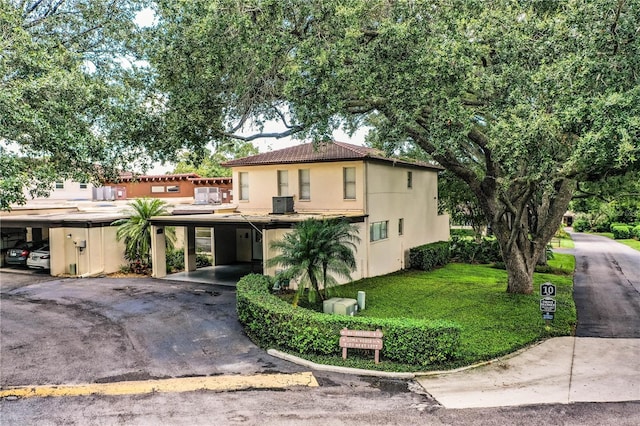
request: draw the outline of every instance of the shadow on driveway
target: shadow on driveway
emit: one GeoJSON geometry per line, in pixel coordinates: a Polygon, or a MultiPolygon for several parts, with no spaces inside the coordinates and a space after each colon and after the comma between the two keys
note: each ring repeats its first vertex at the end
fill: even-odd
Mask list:
{"type": "Polygon", "coordinates": [[[229,374],[248,374],[303,371],[299,367],[270,356],[251,342],[238,322],[235,310],[235,290],[229,287],[146,278],[121,279],[103,278],[50,280],[21,285],[11,285],[13,274],[3,274],[0,309],[1,386],[12,386],[36,384],[84,383],[175,377],[229,374]]]}

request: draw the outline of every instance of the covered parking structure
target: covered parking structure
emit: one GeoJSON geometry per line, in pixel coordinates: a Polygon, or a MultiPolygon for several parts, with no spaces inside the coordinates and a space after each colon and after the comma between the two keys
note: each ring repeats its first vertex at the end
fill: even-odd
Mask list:
{"type": "Polygon", "coordinates": [[[274,275],[275,268],[266,267],[266,261],[277,253],[269,247],[272,242],[280,239],[298,223],[310,218],[324,219],[342,217],[353,223],[364,224],[365,215],[325,214],[257,214],[247,215],[239,213],[177,214],[169,216],[159,216],[151,218],[152,232],[152,276],[156,278],[166,277],[166,245],[164,228],[169,227],[184,227],[185,272],[196,271],[196,228],[211,228],[211,250],[214,266],[244,263],[253,265],[252,271],[274,275]]]}
{"type": "Polygon", "coordinates": [[[24,229],[27,241],[48,240],[50,249],[50,272],[51,276],[67,275],[84,277],[115,272],[126,262],[124,258],[124,243],[118,242],[116,238],[116,227],[110,226],[112,222],[126,216],[121,213],[109,211],[95,212],[64,211],[40,214],[20,214],[3,216],[0,223],[0,229],[24,229]]]}

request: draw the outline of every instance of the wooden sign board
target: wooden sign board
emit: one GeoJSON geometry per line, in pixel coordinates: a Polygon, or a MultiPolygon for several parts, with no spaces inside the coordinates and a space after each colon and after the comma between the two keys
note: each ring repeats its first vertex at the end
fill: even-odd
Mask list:
{"type": "Polygon", "coordinates": [[[347,348],[374,350],[375,352],[375,364],[379,363],[379,352],[383,347],[383,340],[382,342],[383,333],[379,330],[374,331],[356,330],[350,330],[345,328],[340,331],[341,338],[340,336],[339,344],[342,349],[342,356],[345,360],[347,356],[347,348]]]}

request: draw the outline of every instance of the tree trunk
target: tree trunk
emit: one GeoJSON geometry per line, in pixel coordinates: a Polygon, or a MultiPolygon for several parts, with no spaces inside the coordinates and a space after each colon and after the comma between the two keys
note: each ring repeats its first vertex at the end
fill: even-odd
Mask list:
{"type": "Polygon", "coordinates": [[[531,294],[533,291],[533,276],[535,261],[530,254],[524,253],[514,244],[509,252],[502,250],[508,277],[507,292],[514,294],[531,294]]]}
{"type": "Polygon", "coordinates": [[[546,257],[546,247],[558,228],[564,213],[568,207],[575,182],[570,180],[562,180],[551,190],[541,192],[538,197],[532,192],[520,199],[514,198],[510,200],[498,199],[485,203],[487,216],[492,218],[492,227],[500,245],[508,276],[507,292],[518,294],[531,294],[533,290],[533,276],[535,267],[539,260],[546,257]],[[496,211],[502,211],[502,214],[495,214],[496,211]]]}

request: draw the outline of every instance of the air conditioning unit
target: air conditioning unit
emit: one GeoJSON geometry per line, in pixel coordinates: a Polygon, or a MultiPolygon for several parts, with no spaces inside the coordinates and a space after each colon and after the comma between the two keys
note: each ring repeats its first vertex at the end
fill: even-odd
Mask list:
{"type": "Polygon", "coordinates": [[[330,298],[330,299],[323,301],[323,312],[329,314],[345,315],[349,316],[353,316],[357,313],[358,309],[357,301],[355,299],[345,298],[330,298]]]}
{"type": "Polygon", "coordinates": [[[281,214],[294,213],[294,205],[292,196],[280,196],[278,197],[272,197],[273,209],[272,214],[281,214]]]}
{"type": "Polygon", "coordinates": [[[199,187],[194,189],[195,204],[221,204],[221,199],[220,188],[216,187],[199,187]]]}

